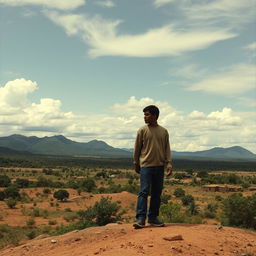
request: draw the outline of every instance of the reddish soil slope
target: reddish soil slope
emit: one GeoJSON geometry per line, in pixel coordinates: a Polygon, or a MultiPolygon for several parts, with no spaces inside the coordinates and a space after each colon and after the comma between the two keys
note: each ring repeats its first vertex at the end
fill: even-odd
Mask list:
{"type": "Polygon", "coordinates": [[[134,230],[131,224],[110,224],[103,227],[94,227],[83,230],[71,232],[61,236],[42,238],[36,238],[22,245],[15,247],[8,247],[0,251],[0,256],[92,256],[96,255],[105,256],[124,256],[147,255],[164,256],[168,255],[201,256],[207,255],[212,256],[216,255],[225,256],[249,256],[256,255],[256,233],[240,229],[228,227],[219,227],[215,225],[168,224],[164,227],[158,228],[147,227],[139,230],[134,230]],[[171,241],[173,238],[178,238],[182,240],[171,241]]]}

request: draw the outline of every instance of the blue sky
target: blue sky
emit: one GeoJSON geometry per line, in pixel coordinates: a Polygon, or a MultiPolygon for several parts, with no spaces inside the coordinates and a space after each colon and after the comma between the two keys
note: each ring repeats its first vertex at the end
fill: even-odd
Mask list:
{"type": "Polygon", "coordinates": [[[144,124],[142,110],[146,105],[155,104],[161,109],[159,123],[167,128],[170,134],[172,148],[179,151],[191,151],[208,149],[217,146],[227,147],[237,145],[242,146],[256,153],[255,133],[256,127],[256,73],[255,69],[256,45],[255,16],[256,0],[197,0],[110,0],[0,0],[1,21],[0,62],[0,137],[16,133],[27,135],[46,136],[61,134],[73,140],[85,142],[95,139],[103,140],[115,147],[132,147],[137,129],[144,124]]]}

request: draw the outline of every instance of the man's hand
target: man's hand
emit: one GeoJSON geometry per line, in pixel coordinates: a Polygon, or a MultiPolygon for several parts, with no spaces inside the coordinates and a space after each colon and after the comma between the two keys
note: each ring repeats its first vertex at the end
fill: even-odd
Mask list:
{"type": "Polygon", "coordinates": [[[169,177],[172,173],[172,167],[167,167],[166,172],[166,176],[169,177]]]}
{"type": "Polygon", "coordinates": [[[136,164],[135,167],[135,172],[139,174],[140,174],[140,165],[136,164]]]}

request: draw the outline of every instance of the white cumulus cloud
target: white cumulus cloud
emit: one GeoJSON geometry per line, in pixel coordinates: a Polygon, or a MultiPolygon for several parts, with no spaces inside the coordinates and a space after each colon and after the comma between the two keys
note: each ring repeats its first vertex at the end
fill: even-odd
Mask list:
{"type": "Polygon", "coordinates": [[[64,10],[73,10],[85,4],[86,2],[86,0],[0,0],[0,4],[3,4],[13,6],[18,6],[31,5],[42,6],[44,7],[57,9],[64,10]]]}
{"type": "Polygon", "coordinates": [[[17,79],[12,81],[7,82],[4,87],[0,87],[0,112],[3,113],[9,113],[16,110],[26,106],[28,103],[27,96],[30,92],[31,93],[37,89],[37,83],[30,80],[26,80],[22,78],[21,79],[17,79]]]}
{"type": "Polygon", "coordinates": [[[115,3],[114,2],[109,0],[104,0],[106,1],[96,1],[96,4],[100,6],[110,8],[115,7],[115,3]]]}
{"type": "Polygon", "coordinates": [[[226,29],[221,28],[212,30],[210,29],[195,29],[184,31],[175,29],[173,25],[168,25],[158,28],[150,29],[144,33],[135,35],[125,34],[118,33],[118,25],[122,22],[118,20],[113,21],[104,19],[99,16],[91,17],[87,17],[86,15],[70,14],[62,14],[52,11],[45,11],[45,15],[51,20],[60,26],[63,27],[68,35],[76,35],[82,38],[86,44],[90,46],[89,54],[91,57],[108,56],[146,57],[168,56],[181,54],[187,51],[192,51],[206,48],[218,41],[224,40],[237,36],[233,33],[229,33],[226,29]]]}
{"type": "Polygon", "coordinates": [[[237,145],[243,146],[248,149],[256,153],[255,132],[255,112],[237,112],[228,107],[208,113],[205,113],[199,110],[195,110],[187,114],[174,108],[169,102],[160,101],[147,97],[142,98],[130,97],[126,102],[116,103],[109,107],[109,114],[88,113],[80,114],[73,113],[72,111],[66,112],[62,111],[62,103],[59,99],[43,98],[38,102],[31,102],[28,97],[30,93],[33,93],[38,87],[37,83],[24,79],[18,79],[8,82],[0,88],[0,136],[6,136],[15,133],[30,136],[34,135],[40,137],[61,134],[76,141],[86,142],[95,139],[103,140],[115,147],[133,147],[137,129],[144,124],[142,109],[148,105],[155,105],[159,107],[160,111],[159,124],[167,128],[170,134],[171,147],[176,150],[181,151],[192,151],[208,149],[217,146],[227,147],[237,145]]]}
{"type": "Polygon", "coordinates": [[[217,72],[204,79],[193,84],[188,86],[189,90],[196,91],[204,91],[209,93],[220,94],[230,96],[239,95],[252,90],[256,90],[256,72],[255,65],[245,64],[240,64],[228,68],[228,69],[217,72]]]}
{"type": "Polygon", "coordinates": [[[213,24],[217,25],[221,27],[224,23],[226,27],[228,26],[231,28],[236,29],[240,27],[240,25],[244,24],[248,22],[255,22],[255,1],[249,0],[239,1],[241,0],[213,0],[209,1],[201,0],[196,1],[184,0],[155,0],[154,3],[156,7],[161,7],[167,4],[171,3],[175,3],[176,8],[183,13],[185,22],[189,22],[193,24],[200,23],[203,25],[208,25],[212,26],[213,24]]]}

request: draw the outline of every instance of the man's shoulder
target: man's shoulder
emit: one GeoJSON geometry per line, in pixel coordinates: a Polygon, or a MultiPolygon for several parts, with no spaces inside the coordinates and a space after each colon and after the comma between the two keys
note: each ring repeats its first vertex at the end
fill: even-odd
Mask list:
{"type": "Polygon", "coordinates": [[[148,125],[144,125],[138,129],[138,133],[139,132],[143,131],[148,130],[148,125]]]}
{"type": "Polygon", "coordinates": [[[168,132],[168,130],[162,126],[160,125],[158,125],[158,129],[162,130],[163,131],[168,132]]]}

